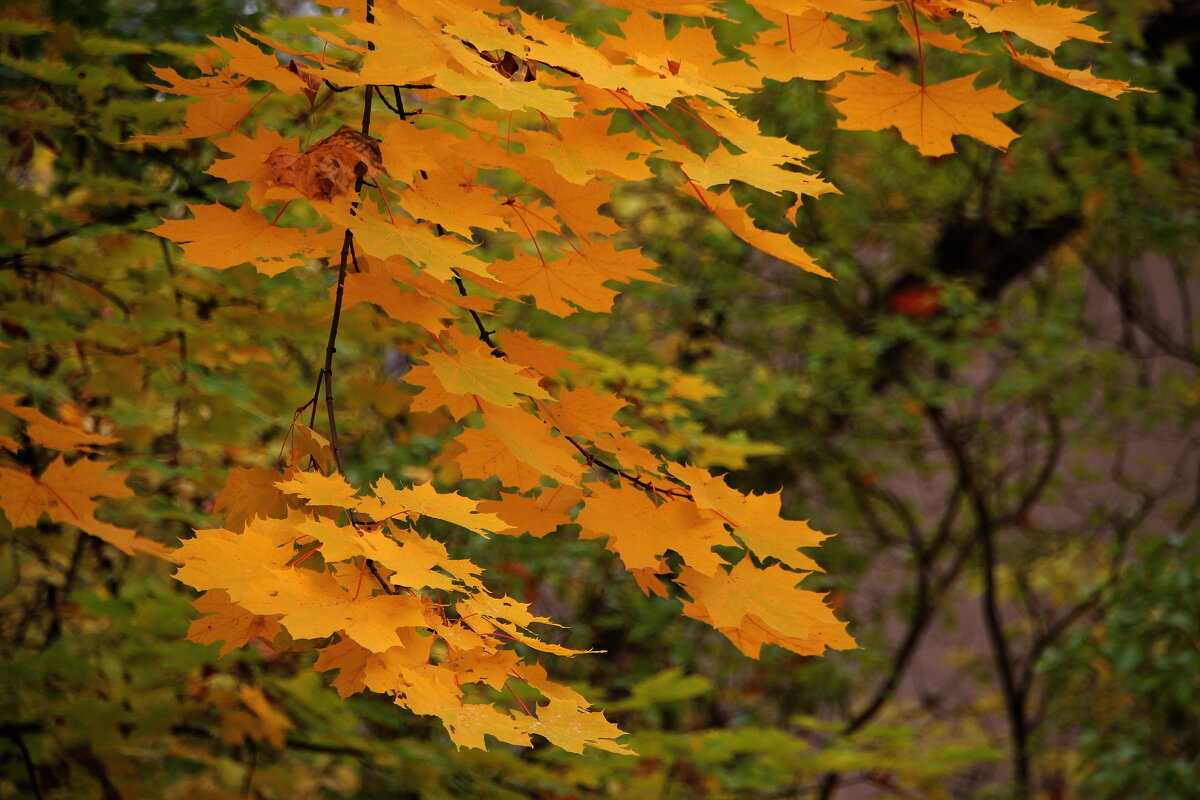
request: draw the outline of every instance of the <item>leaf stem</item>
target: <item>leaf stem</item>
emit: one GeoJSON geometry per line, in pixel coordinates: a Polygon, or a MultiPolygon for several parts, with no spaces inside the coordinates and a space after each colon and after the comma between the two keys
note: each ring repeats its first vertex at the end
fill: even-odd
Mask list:
{"type": "Polygon", "coordinates": [[[912,19],[917,46],[920,76],[920,84],[923,91],[926,87],[925,66],[923,56],[923,47],[918,17],[915,10],[915,5],[913,0],[905,0],[912,19]]]}
{"type": "Polygon", "coordinates": [[[531,717],[535,716],[525,703],[516,693],[510,684],[506,681],[505,687],[516,700],[526,715],[531,717]]]}

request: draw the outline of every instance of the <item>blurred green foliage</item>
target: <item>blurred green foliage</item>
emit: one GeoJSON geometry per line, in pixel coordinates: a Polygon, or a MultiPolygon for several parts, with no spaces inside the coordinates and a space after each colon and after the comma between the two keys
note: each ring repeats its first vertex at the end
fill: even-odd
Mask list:
{"type": "MultiPolygon", "coordinates": [[[[1109,101],[985,62],[985,73],[1029,102],[1007,120],[1023,134],[1006,155],[964,141],[954,157],[926,160],[889,134],[841,133],[823,97],[800,82],[773,86],[754,103],[763,127],[818,151],[822,169],[844,192],[805,203],[796,221],[805,244],[839,279],[825,282],[748,250],[685,198],[652,183],[626,188],[613,205],[673,285],[636,287],[612,314],[559,320],[530,311],[514,321],[539,335],[592,350],[591,367],[645,400],[648,415],[680,432],[654,441],[667,455],[729,464],[740,488],[785,491],[789,514],[842,534],[824,547],[825,578],[865,649],[823,660],[772,650],[750,663],[717,635],[622,581],[609,553],[572,537],[450,542],[498,576],[498,588],[574,623],[563,643],[609,652],[556,665],[629,731],[638,756],[453,751],[439,731],[374,697],[340,701],[305,664],[259,646],[228,655],[184,641],[188,597],[163,564],[124,557],[71,529],[0,530],[0,797],[729,798],[831,796],[842,785],[867,796],[1017,797],[1016,760],[1028,762],[1033,797],[1189,798],[1198,792],[1196,714],[1189,706],[1197,655],[1195,502],[1196,350],[1197,155],[1186,8],[1112,0],[1098,9],[1112,44],[1065,53],[1158,92],[1109,101]],[[1016,686],[1004,688],[979,610],[990,586],[1016,686]],[[671,396],[680,372],[719,392],[671,396]],[[1013,745],[1013,699],[1028,741],[1013,745]]],[[[277,35],[303,36],[301,23],[244,3],[29,3],[0,26],[0,324],[5,388],[97,432],[115,431],[138,498],[111,504],[108,517],[168,544],[211,522],[212,499],[231,465],[270,463],[294,410],[310,393],[328,311],[327,276],[319,269],[267,279],[246,268],[220,273],[189,268],[141,230],[184,202],[238,199],[202,172],[215,153],[203,142],[124,148],[130,134],[168,126],[182,105],[142,89],[152,66],[175,65],[236,23],[273,25],[277,35]]],[[[432,425],[409,414],[394,380],[405,369],[405,343],[362,306],[344,318],[338,352],[351,470],[362,481],[386,471],[425,477],[439,445],[432,425]]],[[[904,65],[914,58],[906,38],[864,26],[873,57],[904,65]]],[[[584,33],[607,20],[594,4],[554,5],[584,33]]],[[[309,128],[266,101],[256,113],[286,134],[309,128]]],[[[335,127],[354,101],[334,96],[317,124],[335,127]]],[[[761,224],[779,226],[769,197],[755,198],[761,224]]],[[[948,67],[929,52],[931,74],[948,67]]]]}
{"type": "Polygon", "coordinates": [[[1128,567],[1106,600],[1103,618],[1090,628],[1075,631],[1047,654],[1043,668],[1052,691],[1063,698],[1070,714],[1063,714],[1067,732],[1078,736],[1076,767],[1080,795],[1100,799],[1150,796],[1169,800],[1189,798],[1200,783],[1200,768],[1194,756],[1200,746],[1200,725],[1195,708],[1195,677],[1200,667],[1200,537],[1194,534],[1146,542],[1135,551],[1128,567]]]}

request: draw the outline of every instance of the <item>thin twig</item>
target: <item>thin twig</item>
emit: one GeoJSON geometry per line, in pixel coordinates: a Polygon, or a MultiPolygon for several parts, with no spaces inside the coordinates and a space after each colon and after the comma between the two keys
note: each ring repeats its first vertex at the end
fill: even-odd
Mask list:
{"type": "Polygon", "coordinates": [[[244,797],[250,798],[254,774],[256,770],[258,750],[256,742],[252,739],[247,739],[245,745],[247,752],[247,762],[246,771],[242,782],[241,793],[244,797]]]}
{"type": "Polygon", "coordinates": [[[331,448],[338,473],[344,476],[345,472],[341,455],[340,444],[337,428],[333,388],[333,358],[336,351],[336,342],[343,300],[345,279],[350,251],[353,247],[353,234],[348,228],[345,233],[340,260],[334,307],[326,351],[325,362],[322,372],[324,380],[326,407],[331,448]]]}
{"type": "Polygon", "coordinates": [[[656,495],[663,495],[676,498],[694,500],[691,493],[679,488],[663,488],[657,485],[639,478],[599,459],[590,453],[571,436],[564,434],[564,438],[578,450],[590,466],[598,467],[604,470],[656,495]]]}
{"type": "Polygon", "coordinates": [[[181,450],[180,435],[184,398],[184,389],[187,383],[188,367],[188,346],[187,335],[182,325],[182,307],[183,295],[177,283],[177,271],[170,252],[170,248],[165,238],[159,238],[160,245],[166,269],[171,280],[176,317],[179,327],[175,335],[178,343],[179,361],[179,371],[176,382],[176,395],[173,406],[171,435],[172,461],[177,464],[181,450]]]}
{"type": "MultiPolygon", "coordinates": [[[[690,492],[677,487],[665,488],[639,478],[599,459],[591,453],[570,435],[564,434],[563,438],[573,446],[585,459],[589,466],[598,467],[626,481],[655,495],[694,500],[690,492]]],[[[504,358],[505,354],[490,336],[495,333],[487,330],[477,312],[469,310],[477,326],[479,339],[492,349],[493,357],[504,358]]],[[[461,296],[466,296],[467,292],[463,282],[456,272],[453,279],[461,296]]]]}
{"type": "Polygon", "coordinates": [[[131,308],[125,300],[107,288],[104,284],[97,280],[65,268],[46,264],[28,265],[21,261],[22,254],[15,254],[9,262],[0,267],[0,269],[14,268],[19,269],[24,266],[41,271],[57,274],[81,284],[104,297],[120,309],[125,316],[130,316],[131,308]]]}
{"type": "MultiPolygon", "coordinates": [[[[335,401],[333,387],[333,359],[336,352],[336,343],[344,297],[345,280],[348,266],[352,264],[356,272],[360,271],[353,239],[353,232],[348,227],[345,232],[339,263],[334,306],[326,348],[324,365],[319,374],[313,399],[296,410],[298,415],[311,405],[310,428],[314,424],[320,391],[324,385],[330,447],[338,474],[344,477],[345,471],[337,426],[335,401]]],[[[361,134],[367,135],[370,129],[372,110],[372,101],[378,87],[369,84],[365,89],[361,127],[361,134]]],[[[385,593],[392,594],[393,589],[380,573],[372,560],[366,559],[366,565],[385,593]]],[[[372,0],[367,0],[366,19],[369,24],[374,21],[372,0]]],[[[365,182],[362,175],[356,181],[355,192],[360,193],[365,182]]],[[[357,528],[354,512],[349,510],[350,523],[357,528]]],[[[356,215],[359,204],[356,200],[352,205],[351,213],[356,215]]],[[[374,49],[373,43],[368,42],[369,49],[374,49]]]]}
{"type": "Polygon", "coordinates": [[[12,741],[19,751],[30,782],[31,791],[35,800],[45,800],[37,777],[36,766],[20,732],[14,726],[6,731],[8,738],[12,741]]]}
{"type": "Polygon", "coordinates": [[[983,584],[981,604],[985,630],[990,644],[1002,692],[1012,746],[1011,757],[1015,779],[1014,798],[1029,798],[1031,776],[1028,743],[1028,719],[1025,704],[1027,696],[1018,683],[1014,661],[1000,614],[997,575],[998,564],[995,549],[996,520],[978,483],[974,465],[970,463],[960,434],[952,429],[942,410],[932,404],[929,408],[929,418],[938,437],[953,463],[975,513],[975,530],[980,547],[983,584]]]}

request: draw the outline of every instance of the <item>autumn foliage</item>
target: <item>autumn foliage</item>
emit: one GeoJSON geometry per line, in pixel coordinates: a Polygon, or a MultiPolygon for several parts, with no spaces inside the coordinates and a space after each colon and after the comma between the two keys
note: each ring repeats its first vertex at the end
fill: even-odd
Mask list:
{"type": "MultiPolygon", "coordinates": [[[[369,689],[414,713],[439,718],[459,747],[485,747],[485,737],[527,746],[533,733],[572,753],[589,746],[624,753],[619,730],[577,692],[552,680],[538,655],[578,655],[538,633],[540,626],[571,622],[537,617],[525,602],[490,592],[481,567],[450,552],[434,534],[446,523],[482,536],[551,535],[567,524],[614,552],[643,591],[681,600],[683,613],[714,627],[751,658],[769,643],[806,656],[855,646],[821,594],[799,586],[818,565],[806,552],[825,537],[802,521],[781,519],[779,495],[743,494],[704,468],[668,462],[621,421],[627,405],[571,353],[498,322],[505,310],[524,304],[560,317],[611,310],[618,284],[655,280],[655,264],[625,238],[608,205],[622,184],[655,178],[675,188],[752,246],[818,275],[827,276],[791,234],[754,225],[750,209],[767,194],[789,206],[835,189],[807,166],[812,153],[786,139],[765,135],[742,101],[770,81],[838,81],[827,90],[847,129],[897,131],[927,157],[952,153],[955,134],[1004,149],[1017,134],[997,118],[1019,103],[998,85],[976,87],[976,73],[936,80],[925,74],[924,47],[977,54],[956,30],[1000,34],[1006,55],[1024,66],[1092,92],[1115,96],[1129,87],[1030,53],[1029,46],[1051,51],[1068,38],[1100,41],[1081,11],[1029,1],[753,0],[754,20],[699,0],[608,0],[619,12],[601,42],[584,42],[563,23],[492,2],[366,0],[313,28],[314,46],[303,51],[249,31],[216,41],[189,76],[161,68],[158,92],[195,98],[178,133],[133,136],[130,147],[155,148],[186,138],[210,138],[223,154],[208,174],[247,187],[243,205],[192,204],[187,218],[166,220],[152,231],[181,247],[187,262],[219,271],[248,263],[267,276],[322,261],[335,274],[328,342],[311,397],[300,398],[276,467],[234,468],[216,502],[222,526],[201,530],[171,554],[179,580],[203,592],[189,638],[234,649],[258,637],[280,650],[317,648],[316,670],[338,673],[332,683],[342,697],[369,689]],[[366,487],[348,483],[338,429],[337,340],[340,320],[362,302],[377,306],[412,340],[411,411],[451,436],[440,458],[470,484],[461,490],[383,477],[366,487]],[[898,75],[851,51],[838,18],[861,20],[891,9],[911,36],[919,64],[915,76],[898,75]],[[361,120],[313,120],[329,136],[288,139],[254,118],[266,87],[303,111],[329,92],[362,96],[361,120]],[[738,28],[736,50],[717,45],[715,26],[738,28]],[[515,683],[535,690],[542,700],[512,704],[515,683]]],[[[0,501],[12,526],[35,525],[44,513],[131,552],[161,553],[158,545],[94,518],[97,497],[122,497],[129,489],[102,461],[58,458],[40,473],[0,468],[0,501]]],[[[29,444],[77,456],[114,441],[71,429],[7,397],[0,408],[19,419],[29,444]]]]}

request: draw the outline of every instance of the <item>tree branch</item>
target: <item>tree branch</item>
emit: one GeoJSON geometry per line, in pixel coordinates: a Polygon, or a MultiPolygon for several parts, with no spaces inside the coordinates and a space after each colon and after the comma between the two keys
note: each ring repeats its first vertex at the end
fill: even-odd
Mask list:
{"type": "Polygon", "coordinates": [[[1000,615],[996,576],[998,566],[995,550],[996,521],[979,485],[959,433],[952,430],[941,408],[930,405],[927,411],[933,427],[954,465],[975,513],[975,529],[981,553],[981,567],[984,586],[981,603],[985,627],[1002,691],[1012,747],[1011,758],[1015,782],[1015,798],[1028,799],[1030,790],[1030,761],[1028,749],[1028,721],[1025,705],[1025,693],[1018,684],[1013,660],[1000,615]]]}
{"type": "Polygon", "coordinates": [[[21,728],[14,725],[6,725],[2,731],[13,743],[19,752],[29,780],[33,798],[37,800],[44,800],[37,774],[36,767],[28,748],[24,741],[21,728]]]}

